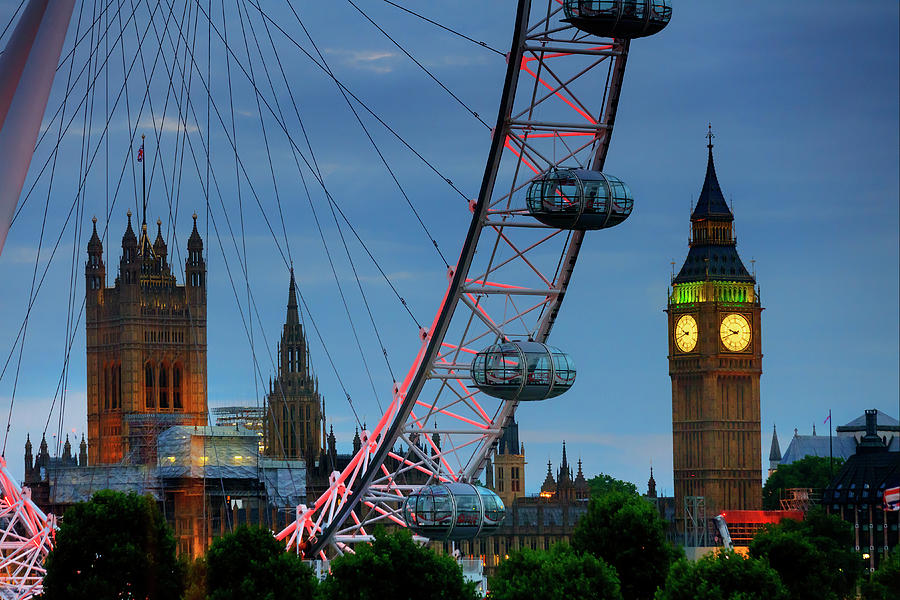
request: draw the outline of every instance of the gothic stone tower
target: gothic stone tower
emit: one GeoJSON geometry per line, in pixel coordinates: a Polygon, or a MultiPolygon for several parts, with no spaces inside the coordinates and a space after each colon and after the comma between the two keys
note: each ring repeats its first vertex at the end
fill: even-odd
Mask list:
{"type": "Polygon", "coordinates": [[[513,418],[504,428],[494,460],[493,488],[506,506],[511,506],[517,498],[525,495],[524,486],[525,462],[524,444],[520,444],[518,433],[518,424],[513,418]]]}
{"type": "Polygon", "coordinates": [[[724,198],[715,173],[711,132],[705,182],[691,218],[692,230],[687,260],[673,281],[668,306],[668,356],[672,388],[674,485],[676,506],[679,511],[685,496],[705,496],[707,514],[732,509],[761,509],[760,377],[762,372],[761,329],[761,308],[754,278],[746,269],[738,254],[732,225],[734,218],[724,198]]]}
{"type": "Polygon", "coordinates": [[[86,314],[88,441],[91,464],[130,463],[156,463],[156,434],[172,425],[205,425],[207,412],[206,315],[206,270],[201,239],[194,219],[194,227],[187,244],[188,255],[185,266],[186,284],[179,286],[167,260],[167,246],[162,236],[160,221],[155,242],[151,245],[144,222],[139,242],[132,228],[129,210],[127,228],[123,238],[119,272],[113,287],[106,287],[102,244],[97,234],[95,217],[85,270],[86,282],[86,314]]]}
{"type": "Polygon", "coordinates": [[[299,317],[294,275],[291,269],[287,315],[279,346],[278,376],[270,385],[267,403],[266,451],[270,456],[289,459],[304,458],[309,466],[313,466],[324,449],[322,445],[324,422],[322,400],[318,391],[318,382],[310,370],[308,347],[299,317]]]}

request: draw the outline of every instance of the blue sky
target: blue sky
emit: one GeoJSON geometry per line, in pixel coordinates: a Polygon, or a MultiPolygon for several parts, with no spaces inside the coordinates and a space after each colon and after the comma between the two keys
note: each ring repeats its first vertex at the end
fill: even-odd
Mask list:
{"type": "MultiPolygon", "coordinates": [[[[676,2],[672,22],[660,35],[633,42],[606,170],[628,182],[637,198],[633,215],[619,227],[588,237],[551,341],[572,353],[579,367],[578,382],[566,396],[520,408],[518,418],[528,460],[526,490],[538,490],[549,458],[557,465],[564,438],[572,461],[582,456],[587,476],[601,471],[645,485],[652,460],[659,489],[671,493],[671,391],[666,358],[665,302],[672,260],[678,269],[687,252],[688,216],[704,178],[707,122],[713,125],[718,179],[734,207],[739,254],[756,267],[763,305],[762,432],[766,456],[773,424],[778,426],[783,449],[795,427],[806,434],[832,410],[837,425],[875,407],[897,417],[900,351],[898,227],[898,4],[892,1],[812,2],[785,3],[676,2]]],[[[444,267],[332,83],[283,40],[280,54],[329,189],[421,322],[430,320],[445,285],[444,267]]],[[[476,194],[490,139],[485,129],[345,2],[300,8],[305,23],[337,76],[467,194],[476,194]]],[[[354,425],[337,374],[369,422],[378,415],[319,235],[285,141],[271,143],[287,237],[299,283],[326,344],[312,334],[313,361],[337,437],[348,448],[354,425]]],[[[78,218],[69,222],[34,309],[19,372],[6,455],[17,475],[26,432],[55,431],[60,412],[49,410],[62,365],[75,220],[87,228],[92,214],[106,214],[105,171],[96,165],[78,218]]],[[[259,403],[263,389],[254,379],[250,349],[213,225],[207,223],[202,189],[189,157],[184,164],[175,227],[182,262],[193,210],[199,212],[209,258],[209,398],[211,406],[259,403]]],[[[231,225],[238,231],[242,210],[249,280],[262,323],[254,312],[254,343],[263,379],[273,372],[270,359],[284,319],[288,272],[251,192],[243,186],[239,206],[230,144],[214,126],[212,152],[231,225]]],[[[476,112],[493,121],[505,67],[504,58],[375,1],[359,4],[476,112]]],[[[364,119],[442,250],[456,257],[469,219],[464,201],[369,118],[364,119]]],[[[10,232],[0,263],[0,359],[4,362],[24,316],[47,193],[44,177],[10,232]]],[[[254,96],[232,63],[234,119],[242,157],[281,244],[285,246],[262,141],[254,96]]],[[[395,371],[403,371],[417,348],[416,329],[357,246],[348,241],[395,371]]],[[[459,2],[415,6],[428,16],[505,52],[508,47],[514,2],[459,2]]],[[[390,383],[330,213],[315,185],[313,199],[379,392],[388,393],[390,383]]],[[[86,130],[79,121],[64,143],[45,228],[56,237],[65,222],[86,130]]],[[[111,214],[107,263],[116,261],[127,206],[135,206],[130,164],[122,161],[129,145],[127,123],[120,110],[110,124],[110,173],[127,164],[124,190],[111,214]]],[[[63,423],[79,435],[86,427],[83,325],[74,338],[63,423]]],[[[212,208],[241,303],[246,303],[246,285],[216,197],[212,208]]],[[[170,214],[159,174],[177,172],[169,166],[152,174],[149,222],[170,214]]],[[[229,108],[224,56],[215,56],[211,85],[216,101],[229,108]]],[[[205,101],[195,80],[188,138],[205,128],[205,101]]],[[[171,162],[178,121],[169,105],[169,120],[159,122],[165,160],[171,162]]],[[[7,412],[19,351],[0,382],[0,408],[7,412]]],[[[157,153],[151,117],[145,113],[137,130],[148,135],[148,157],[157,153]]],[[[278,2],[271,15],[301,39],[296,23],[278,2]]],[[[60,69],[50,107],[62,100],[65,70],[60,69]]],[[[132,80],[128,87],[133,111],[144,89],[132,80]]],[[[0,23],[5,24],[17,3],[0,1],[0,23]]],[[[75,269],[80,274],[88,232],[83,232],[75,269]]],[[[157,74],[153,89],[166,94],[166,81],[157,74]]],[[[76,299],[83,298],[83,276],[77,275],[76,299]]],[[[53,246],[42,242],[40,268],[53,246]]],[[[241,45],[238,28],[228,32],[241,45]]]]}

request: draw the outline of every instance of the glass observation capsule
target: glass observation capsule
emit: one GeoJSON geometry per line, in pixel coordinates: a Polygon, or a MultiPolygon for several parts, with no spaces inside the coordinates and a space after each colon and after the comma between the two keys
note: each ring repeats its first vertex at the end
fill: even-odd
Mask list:
{"type": "Polygon", "coordinates": [[[581,169],[557,169],[531,182],[526,199],[528,212],[541,223],[562,229],[575,229],[594,230],[612,227],[624,221],[631,213],[634,202],[632,194],[627,185],[616,177],[596,171],[581,169]]]}
{"type": "Polygon", "coordinates": [[[407,525],[412,531],[434,540],[457,540],[470,539],[480,535],[489,535],[498,529],[505,516],[505,510],[502,500],[492,491],[482,487],[464,483],[445,483],[422,487],[408,496],[403,507],[403,516],[407,525]]]}
{"type": "Polygon", "coordinates": [[[567,354],[554,347],[535,342],[512,341],[490,346],[476,355],[471,368],[471,374],[477,388],[488,395],[506,400],[527,401],[537,401],[557,396],[565,392],[574,384],[576,373],[574,362],[567,354]]]}
{"type": "Polygon", "coordinates": [[[670,22],[672,11],[670,0],[563,0],[563,6],[566,17],[563,21],[571,23],[581,30],[601,37],[618,38],[636,38],[652,35],[662,30],[670,22]]]}

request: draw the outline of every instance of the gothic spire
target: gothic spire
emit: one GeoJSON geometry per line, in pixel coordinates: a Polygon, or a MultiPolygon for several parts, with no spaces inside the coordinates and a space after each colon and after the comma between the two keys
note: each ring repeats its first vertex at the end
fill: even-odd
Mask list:
{"type": "Polygon", "coordinates": [[[699,199],[691,216],[692,221],[709,219],[721,221],[733,221],[733,214],[728,206],[716,176],[712,147],[713,148],[712,140],[715,136],[712,133],[710,124],[707,136],[709,140],[708,146],[708,161],[706,175],[699,199]]]}
{"type": "Polygon", "coordinates": [[[289,298],[287,308],[287,325],[295,325],[299,324],[299,316],[297,299],[295,278],[293,269],[291,266],[290,273],[289,298]]]}
{"type": "Polygon", "coordinates": [[[93,229],[92,235],[88,243],[87,247],[89,255],[102,255],[102,243],[98,235],[96,226],[97,222],[96,216],[92,217],[93,229]]]}

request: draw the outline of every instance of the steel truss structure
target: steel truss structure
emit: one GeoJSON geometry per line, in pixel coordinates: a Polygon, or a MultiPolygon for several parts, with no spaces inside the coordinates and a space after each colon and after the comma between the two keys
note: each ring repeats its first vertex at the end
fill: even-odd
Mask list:
{"type": "Polygon", "coordinates": [[[45,574],[44,561],[53,547],[55,531],[55,518],[44,514],[33,502],[28,488],[21,488],[9,472],[4,458],[0,457],[0,550],[0,597],[4,600],[27,600],[43,592],[42,581],[45,574]]]}
{"type": "Polygon", "coordinates": [[[561,21],[563,7],[555,0],[532,7],[530,0],[519,0],[502,96],[480,192],[468,205],[473,216],[457,264],[447,272],[448,286],[430,328],[419,331],[421,346],[403,381],[395,383],[391,403],[375,426],[361,433],[362,447],[342,472],[332,472],[328,489],[310,505],[297,506],[295,521],[275,536],[309,560],[352,551],[351,543],[371,540],[370,528],[378,522],[406,526],[400,513],[404,499],[419,486],[405,483],[410,473],[430,483],[476,480],[497,444],[504,425],[512,418],[518,402],[493,399],[475,389],[470,377],[470,362],[479,350],[498,341],[521,340],[547,341],[570,281],[585,231],[552,229],[530,217],[525,207],[525,189],[531,181],[559,165],[601,170],[608,152],[630,41],[599,39],[561,21]],[[432,438],[434,432],[440,434],[440,445],[432,438]]]}

